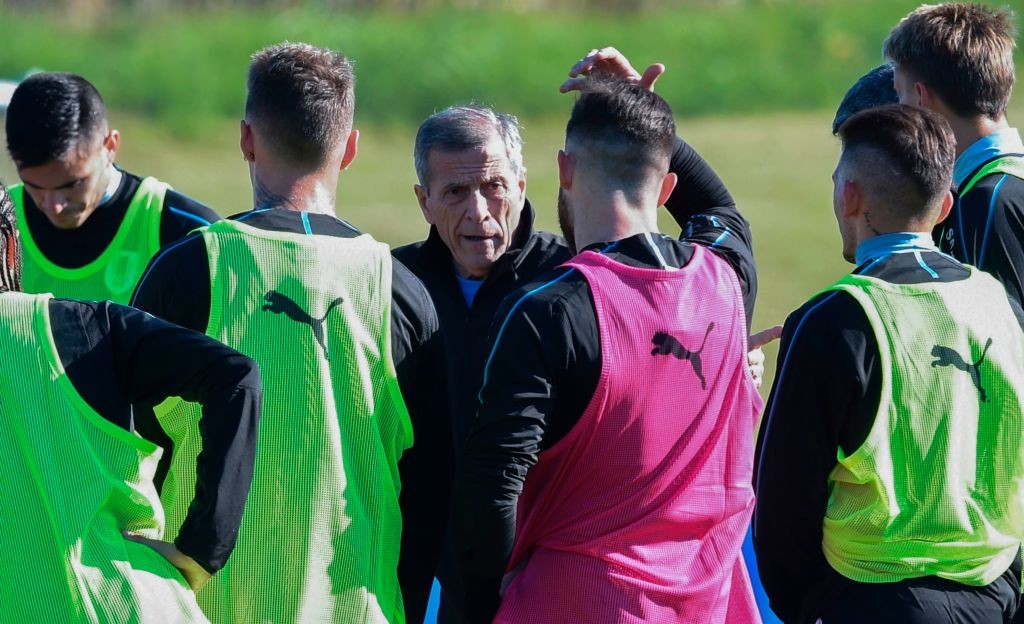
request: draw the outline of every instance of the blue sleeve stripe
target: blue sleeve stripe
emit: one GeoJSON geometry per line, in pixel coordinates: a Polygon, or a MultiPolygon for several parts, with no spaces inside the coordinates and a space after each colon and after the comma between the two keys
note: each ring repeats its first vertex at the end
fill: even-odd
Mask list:
{"type": "Polygon", "coordinates": [[[914,251],[914,255],[919,265],[934,279],[939,279],[939,275],[925,262],[921,255],[921,251],[914,251]]]}
{"type": "Polygon", "coordinates": [[[252,210],[244,214],[233,219],[233,220],[238,221],[244,221],[253,216],[259,214],[267,212],[272,210],[268,208],[266,209],[252,210]]]}
{"type": "Polygon", "coordinates": [[[308,213],[302,210],[301,214],[301,218],[305,234],[310,235],[312,234],[312,231],[309,219],[308,213]]]}
{"type": "Polygon", "coordinates": [[[981,268],[986,253],[993,220],[994,218],[995,207],[1001,187],[1006,180],[1008,174],[1004,174],[994,188],[990,203],[989,209],[981,245],[980,252],[977,254],[975,266],[981,268]]]}
{"type": "Polygon", "coordinates": [[[174,214],[194,221],[198,223],[202,226],[206,226],[210,225],[210,222],[204,218],[194,214],[169,206],[167,206],[167,210],[174,214]]]}
{"type": "MultiPolygon", "coordinates": [[[[819,308],[841,291],[834,291],[826,296],[804,314],[793,333],[789,341],[789,347],[777,370],[778,374],[773,386],[773,390],[780,388],[786,379],[788,359],[807,320],[819,308]]],[[[763,423],[764,431],[761,454],[757,469],[757,482],[755,486],[755,493],[758,489],[760,478],[763,473],[764,449],[770,443],[771,429],[775,415],[775,407],[778,403],[773,403],[772,408],[768,413],[763,423]]]]}
{"type": "Polygon", "coordinates": [[[721,235],[718,236],[711,246],[713,248],[718,246],[724,242],[731,234],[731,233],[728,227],[726,227],[721,235]]]}
{"type": "MultiPolygon", "coordinates": [[[[577,270],[575,269],[570,269],[558,277],[528,292],[519,299],[512,307],[504,319],[497,334],[492,350],[485,364],[483,380],[478,396],[478,400],[482,402],[482,392],[488,381],[490,367],[495,354],[497,351],[504,333],[511,318],[522,306],[525,301],[530,297],[565,279],[577,270]]],[[[612,250],[618,246],[618,241],[612,243],[600,251],[600,253],[605,253],[612,250]]]]}

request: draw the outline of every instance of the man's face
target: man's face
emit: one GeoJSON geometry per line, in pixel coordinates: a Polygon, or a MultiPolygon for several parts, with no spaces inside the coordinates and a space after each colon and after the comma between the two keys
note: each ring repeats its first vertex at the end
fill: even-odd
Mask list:
{"type": "Polygon", "coordinates": [[[465,277],[484,278],[494,263],[504,254],[518,225],[525,199],[525,176],[518,176],[507,156],[504,144],[496,132],[485,146],[456,152],[432,151],[428,157],[430,181],[427,189],[417,185],[417,195],[427,222],[436,227],[440,236],[452,254],[456,272],[465,277]]]}
{"type": "Polygon", "coordinates": [[[25,190],[38,208],[57,229],[75,229],[81,226],[98,207],[109,179],[109,167],[113,160],[114,153],[108,148],[109,141],[100,137],[79,145],[62,158],[38,166],[18,168],[18,174],[24,185],[25,190]]]}
{"type": "Polygon", "coordinates": [[[844,218],[845,206],[844,189],[846,182],[843,171],[842,160],[832,174],[833,188],[833,206],[842,242],[842,251],[844,259],[851,263],[855,263],[856,247],[857,245],[851,224],[844,218]]]}
{"type": "Polygon", "coordinates": [[[557,201],[557,215],[560,228],[572,254],[579,252],[576,247],[574,221],[571,207],[564,189],[559,187],[557,201]]]}

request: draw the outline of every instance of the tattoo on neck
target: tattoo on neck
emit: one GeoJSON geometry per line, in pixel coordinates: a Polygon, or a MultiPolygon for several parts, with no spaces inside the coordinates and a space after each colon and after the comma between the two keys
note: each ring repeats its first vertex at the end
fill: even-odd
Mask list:
{"type": "Polygon", "coordinates": [[[294,209],[295,207],[288,197],[278,194],[272,192],[261,182],[259,178],[254,176],[254,183],[253,187],[254,193],[254,210],[262,210],[276,208],[294,209]]]}
{"type": "Polygon", "coordinates": [[[869,211],[865,209],[864,215],[866,224],[869,230],[874,234],[880,236],[882,233],[879,231],[872,225],[869,211]]]}

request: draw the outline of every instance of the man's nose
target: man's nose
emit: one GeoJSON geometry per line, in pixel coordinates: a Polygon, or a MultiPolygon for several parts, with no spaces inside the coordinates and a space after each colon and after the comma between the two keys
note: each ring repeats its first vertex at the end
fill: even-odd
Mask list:
{"type": "Polygon", "coordinates": [[[472,190],[468,199],[469,204],[466,211],[466,218],[476,222],[482,222],[486,220],[489,215],[488,201],[479,187],[472,190]]]}
{"type": "Polygon", "coordinates": [[[43,198],[43,206],[46,211],[55,214],[61,214],[68,204],[66,196],[63,192],[55,191],[45,191],[43,198]]]}

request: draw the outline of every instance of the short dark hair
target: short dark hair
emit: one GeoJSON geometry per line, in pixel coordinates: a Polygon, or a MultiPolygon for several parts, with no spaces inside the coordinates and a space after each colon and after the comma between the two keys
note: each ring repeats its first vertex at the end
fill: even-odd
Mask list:
{"type": "Polygon", "coordinates": [[[320,167],[352,130],[355,102],[354,90],[355,76],[351,62],[339,53],[307,44],[286,42],[262,49],[253,55],[248,72],[248,93],[245,110],[248,121],[256,125],[273,150],[282,158],[301,167],[320,167]]]}
{"type": "Polygon", "coordinates": [[[909,219],[923,218],[936,208],[944,195],[950,191],[955,153],[955,138],[949,124],[940,114],[924,109],[901,105],[889,105],[865,110],[854,115],[839,128],[839,135],[843,145],[843,161],[853,162],[858,169],[866,172],[870,178],[865,182],[872,186],[876,196],[885,198],[898,217],[909,219]]]}
{"type": "Polygon", "coordinates": [[[883,46],[884,55],[912,77],[930,87],[955,114],[964,117],[983,115],[996,119],[1006,111],[1015,79],[1014,61],[1015,35],[1012,12],[1007,8],[997,9],[977,4],[950,3],[937,5],[923,5],[909,14],[890,32],[883,46]]]}
{"type": "Polygon", "coordinates": [[[0,183],[0,290],[21,291],[22,260],[21,246],[17,230],[15,209],[9,193],[2,183],[0,183]]]}
{"type": "Polygon", "coordinates": [[[832,134],[837,134],[840,126],[853,115],[863,110],[879,106],[898,103],[898,96],[894,88],[892,64],[884,63],[866,73],[855,82],[846,93],[838,108],[832,124],[832,134]]]}
{"type": "Polygon", "coordinates": [[[566,146],[580,146],[580,155],[589,165],[598,168],[606,180],[627,192],[639,189],[652,172],[667,172],[675,135],[675,123],[672,111],[666,101],[658,95],[638,85],[624,82],[606,82],[595,85],[577,99],[566,128],[566,146]]]}
{"type": "Polygon", "coordinates": [[[93,140],[106,125],[107,113],[103,100],[94,86],[81,76],[71,73],[51,72],[32,75],[19,84],[12,95],[6,114],[6,132],[8,152],[18,168],[39,166],[65,157],[74,149],[93,140]]]}

